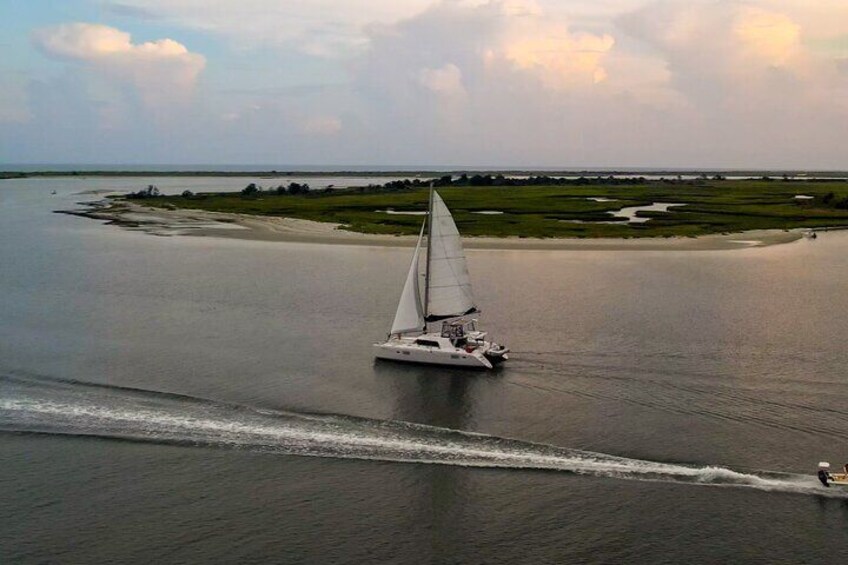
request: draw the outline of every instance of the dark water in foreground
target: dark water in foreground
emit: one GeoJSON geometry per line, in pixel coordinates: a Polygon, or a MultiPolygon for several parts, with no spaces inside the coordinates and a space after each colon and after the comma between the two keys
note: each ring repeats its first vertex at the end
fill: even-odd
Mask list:
{"type": "Polygon", "coordinates": [[[148,236],[50,212],[73,204],[88,187],[85,180],[0,181],[0,562],[253,562],[522,563],[837,562],[848,557],[848,498],[818,486],[811,474],[822,458],[840,466],[848,457],[848,387],[846,381],[848,234],[833,233],[783,246],[726,252],[624,252],[470,251],[469,260],[485,326],[516,352],[507,366],[488,374],[373,363],[369,345],[387,331],[408,263],[409,249],[321,246],[148,236]]]}

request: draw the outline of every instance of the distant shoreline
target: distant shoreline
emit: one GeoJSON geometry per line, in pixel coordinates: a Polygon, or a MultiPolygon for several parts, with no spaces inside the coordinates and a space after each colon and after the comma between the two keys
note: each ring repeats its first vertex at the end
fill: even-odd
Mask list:
{"type": "MultiPolygon", "coordinates": [[[[83,210],[59,211],[65,213],[104,221],[110,224],[159,236],[177,236],[214,237],[257,241],[389,247],[412,247],[418,239],[414,236],[403,236],[359,233],[345,230],[337,224],[291,218],[273,217],[183,209],[171,210],[122,201],[108,205],[98,206],[83,210]]],[[[708,251],[741,249],[768,246],[796,241],[803,237],[803,229],[789,230],[758,230],[729,234],[713,234],[696,237],[635,238],[629,239],[607,238],[550,238],[542,239],[511,237],[464,237],[463,242],[467,249],[520,250],[667,251],[708,251]]]]}
{"type": "Polygon", "coordinates": [[[796,180],[813,179],[848,179],[848,171],[785,170],[729,169],[593,169],[475,168],[447,167],[443,169],[432,169],[400,168],[392,170],[342,169],[325,170],[308,168],[300,170],[252,169],[239,170],[193,169],[148,169],[144,170],[120,169],[34,170],[15,168],[0,170],[0,180],[28,178],[83,177],[229,177],[238,178],[261,177],[275,178],[304,177],[406,177],[412,176],[433,177],[474,173],[513,176],[525,176],[534,175],[572,177],[607,177],[611,176],[648,177],[692,177],[717,175],[740,178],[760,178],[764,176],[780,177],[784,175],[796,180]]]}

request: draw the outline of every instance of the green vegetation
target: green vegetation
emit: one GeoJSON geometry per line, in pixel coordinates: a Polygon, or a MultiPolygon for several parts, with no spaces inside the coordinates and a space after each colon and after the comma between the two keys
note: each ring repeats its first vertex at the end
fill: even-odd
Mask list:
{"type": "MultiPolygon", "coordinates": [[[[836,180],[779,180],[766,177],[756,180],[726,180],[722,178],[691,180],[661,180],[596,178],[566,179],[543,177],[503,181],[521,186],[495,186],[498,177],[488,177],[492,185],[473,185],[467,177],[464,183],[443,177],[438,190],[452,211],[461,233],[470,236],[515,236],[536,238],[635,237],[695,236],[712,233],[738,232],[756,229],[779,229],[848,226],[848,182],[836,180]],[[608,214],[624,207],[648,205],[655,202],[680,203],[666,212],[640,212],[639,216],[652,218],[648,223],[632,224],[608,214]],[[798,194],[813,196],[806,200],[795,199],[798,194]],[[606,198],[614,201],[595,201],[590,198],[606,198]],[[503,214],[480,214],[496,210],[503,214]]],[[[280,187],[269,191],[253,187],[246,191],[216,194],[207,193],[147,198],[144,203],[154,206],[199,209],[211,211],[289,217],[344,224],[351,231],[387,234],[416,234],[420,228],[422,216],[385,213],[390,209],[397,212],[425,211],[427,203],[427,189],[421,181],[395,182],[382,186],[321,192],[280,187]]]]}
{"type": "MultiPolygon", "coordinates": [[[[126,198],[131,199],[146,199],[157,198],[161,196],[159,189],[154,185],[149,185],[144,189],[142,189],[136,192],[133,192],[127,195],[126,198]]],[[[183,193],[184,198],[186,195],[186,190],[183,193]]]]}

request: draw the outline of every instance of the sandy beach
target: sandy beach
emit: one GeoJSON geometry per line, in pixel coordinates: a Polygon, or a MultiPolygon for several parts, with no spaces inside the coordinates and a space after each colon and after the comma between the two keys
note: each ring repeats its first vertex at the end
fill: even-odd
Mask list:
{"type": "MultiPolygon", "coordinates": [[[[272,217],[193,210],[153,208],[126,201],[117,203],[99,203],[88,208],[63,212],[95,219],[160,236],[182,235],[268,241],[345,245],[413,247],[417,237],[358,233],[346,230],[341,225],[292,218],[272,217]]],[[[757,230],[739,233],[706,235],[694,238],[690,237],[614,239],[610,238],[576,239],[558,239],[467,237],[462,241],[470,249],[590,250],[726,250],[768,246],[795,241],[803,237],[803,230],[757,230]]]]}

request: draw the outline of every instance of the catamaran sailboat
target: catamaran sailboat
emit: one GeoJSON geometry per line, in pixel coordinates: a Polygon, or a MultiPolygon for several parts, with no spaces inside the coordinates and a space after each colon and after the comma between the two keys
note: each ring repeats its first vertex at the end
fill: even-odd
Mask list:
{"type": "Polygon", "coordinates": [[[438,193],[431,186],[428,216],[422,227],[389,336],[386,341],[374,345],[376,358],[398,361],[491,369],[494,365],[507,359],[508,348],[486,340],[487,333],[477,329],[478,320],[468,317],[478,312],[472,294],[470,279],[459,233],[448,208],[438,193]],[[427,233],[424,300],[421,304],[419,261],[426,229],[427,233]],[[440,323],[440,331],[430,331],[429,325],[440,323]]]}

